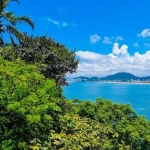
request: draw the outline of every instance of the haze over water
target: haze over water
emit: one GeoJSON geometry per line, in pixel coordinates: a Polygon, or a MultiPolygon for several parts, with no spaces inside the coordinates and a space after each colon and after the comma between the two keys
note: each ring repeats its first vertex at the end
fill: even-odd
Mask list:
{"type": "Polygon", "coordinates": [[[121,83],[113,83],[93,82],[69,82],[69,86],[68,87],[64,87],[64,92],[63,92],[67,99],[74,99],[76,98],[80,100],[87,100],[94,101],[97,99],[95,98],[101,97],[104,99],[108,99],[121,104],[130,104],[132,108],[136,111],[138,115],[140,115],[145,116],[150,122],[150,84],[141,84],[121,83]]]}

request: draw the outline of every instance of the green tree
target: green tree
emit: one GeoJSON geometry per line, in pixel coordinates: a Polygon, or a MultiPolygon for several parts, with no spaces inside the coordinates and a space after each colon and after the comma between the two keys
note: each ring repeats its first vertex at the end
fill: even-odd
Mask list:
{"type": "Polygon", "coordinates": [[[22,41],[24,36],[23,35],[16,27],[16,26],[18,23],[22,23],[22,22],[26,23],[32,27],[33,30],[34,28],[34,24],[28,17],[24,16],[20,16],[16,17],[13,12],[7,12],[6,9],[11,1],[15,1],[18,2],[18,0],[0,0],[0,46],[3,46],[4,44],[4,40],[2,35],[5,33],[8,33],[10,37],[11,42],[14,43],[13,36],[15,36],[20,42],[22,41]]]}
{"type": "Polygon", "coordinates": [[[112,125],[122,120],[122,118],[127,118],[129,120],[133,120],[131,119],[137,118],[137,116],[135,112],[130,106],[129,104],[124,104],[126,105],[115,103],[113,105],[112,101],[108,100],[104,100],[101,98],[97,98],[96,102],[92,102],[88,101],[89,100],[83,102],[78,105],[78,113],[81,114],[79,115],[84,117],[88,116],[90,118],[98,121],[105,124],[109,124],[108,123],[112,125]]]}
{"type": "Polygon", "coordinates": [[[23,62],[18,59],[14,62],[7,61],[0,57],[0,116],[0,149],[4,150],[8,149],[13,150],[29,148],[27,147],[36,141],[41,144],[44,143],[49,135],[49,131],[54,128],[56,132],[57,131],[55,127],[59,119],[61,108],[57,104],[59,97],[59,93],[57,89],[54,81],[47,79],[37,71],[35,66],[30,65],[26,66],[23,62]]]}
{"type": "MultiPolygon", "coordinates": [[[[109,126],[114,129],[115,133],[109,138],[113,141],[113,145],[111,149],[112,150],[146,150],[150,149],[150,122],[147,121],[144,117],[138,116],[129,104],[124,104],[126,105],[115,103],[113,103],[109,100],[104,100],[100,98],[99,98],[94,102],[87,101],[81,102],[77,102],[76,106],[78,109],[78,114],[82,117],[86,117],[86,116],[101,123],[106,126],[110,125],[109,126]]],[[[111,143],[108,144],[111,146],[111,143]]]]}
{"type": "Polygon", "coordinates": [[[110,137],[110,135],[114,135],[115,134],[113,129],[111,127],[107,126],[105,126],[96,121],[92,120],[88,118],[81,118],[79,115],[75,114],[74,115],[66,114],[60,118],[61,129],[59,133],[54,132],[56,131],[51,131],[49,141],[45,142],[47,143],[45,146],[48,148],[52,149],[52,147],[58,150],[97,150],[104,149],[111,150],[112,146],[112,141],[110,137]],[[48,147],[48,143],[52,143],[49,145],[48,147]]]}
{"type": "Polygon", "coordinates": [[[71,74],[75,72],[78,65],[79,60],[76,60],[75,51],[71,51],[69,50],[63,45],[57,42],[50,38],[45,37],[47,36],[38,37],[32,38],[34,37],[28,37],[25,33],[24,35],[25,38],[23,42],[18,45],[18,46],[10,48],[1,48],[0,51],[0,55],[6,59],[11,61],[19,57],[27,63],[25,64],[32,64],[36,65],[38,69],[46,78],[55,79],[56,82],[58,87],[62,86],[67,84],[66,79],[66,77],[65,79],[67,73],[71,73],[71,74]]]}

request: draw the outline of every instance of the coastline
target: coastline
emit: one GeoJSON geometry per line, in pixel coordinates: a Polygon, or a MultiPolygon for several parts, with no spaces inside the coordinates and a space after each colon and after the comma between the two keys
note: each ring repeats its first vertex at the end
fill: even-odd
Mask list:
{"type": "Polygon", "coordinates": [[[150,86],[150,83],[146,82],[126,82],[112,81],[96,81],[94,82],[107,83],[112,83],[116,84],[114,83],[125,84],[149,84],[150,86]]]}
{"type": "Polygon", "coordinates": [[[127,82],[123,81],[125,82],[121,81],[77,81],[69,80],[66,82],[91,82],[104,83],[110,83],[117,84],[115,83],[122,84],[142,84],[140,85],[145,84],[146,84],[150,85],[150,82],[127,82]]]}

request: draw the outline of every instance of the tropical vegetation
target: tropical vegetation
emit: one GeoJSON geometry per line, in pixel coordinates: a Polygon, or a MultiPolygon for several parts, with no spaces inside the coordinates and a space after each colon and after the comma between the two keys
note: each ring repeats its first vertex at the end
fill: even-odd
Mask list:
{"type": "Polygon", "coordinates": [[[4,34],[8,33],[10,38],[11,43],[14,44],[15,44],[15,42],[13,38],[13,36],[17,38],[20,41],[18,42],[22,42],[24,37],[23,38],[23,34],[16,28],[17,23],[22,23],[22,22],[26,23],[32,27],[33,30],[34,28],[34,24],[28,17],[24,16],[18,16],[16,17],[13,12],[10,12],[6,11],[6,9],[10,2],[13,1],[20,2],[17,0],[0,0],[0,46],[4,46],[5,44],[5,42],[3,38],[3,34],[4,34]]]}
{"type": "MultiPolygon", "coordinates": [[[[79,150],[150,150],[150,122],[144,117],[137,115],[135,111],[131,108],[129,104],[122,105],[124,104],[113,103],[109,100],[104,100],[101,98],[97,98],[94,103],[89,100],[81,101],[77,99],[71,100],[67,100],[62,93],[62,86],[66,85],[65,77],[67,73],[75,73],[79,60],[76,59],[75,55],[75,51],[71,51],[61,44],[48,37],[43,36],[39,37],[29,36],[25,33],[21,33],[23,37],[17,37],[21,42],[16,44],[12,42],[0,47],[0,150],[79,150]]],[[[11,1],[8,0],[1,0],[1,7],[3,7],[11,1]]],[[[1,37],[3,41],[5,40],[1,37]]]]}

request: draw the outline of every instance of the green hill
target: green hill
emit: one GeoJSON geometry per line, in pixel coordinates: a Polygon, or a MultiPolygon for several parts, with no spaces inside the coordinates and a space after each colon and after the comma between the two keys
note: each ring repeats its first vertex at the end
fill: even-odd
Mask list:
{"type": "Polygon", "coordinates": [[[80,80],[78,79],[84,80],[88,80],[90,78],[88,77],[80,76],[72,79],[80,80]]]}
{"type": "Polygon", "coordinates": [[[105,77],[100,78],[96,77],[88,77],[82,76],[74,78],[74,79],[79,80],[83,81],[81,80],[92,81],[129,81],[134,80],[145,81],[150,80],[150,76],[144,77],[139,77],[134,75],[130,73],[124,72],[120,72],[113,75],[109,75],[105,77]]]}
{"type": "Polygon", "coordinates": [[[117,80],[118,82],[118,80],[122,81],[126,81],[134,79],[132,80],[137,80],[140,78],[138,77],[133,75],[133,74],[125,72],[119,72],[121,73],[117,73],[113,75],[109,75],[105,77],[99,79],[104,80],[117,80]]]}

